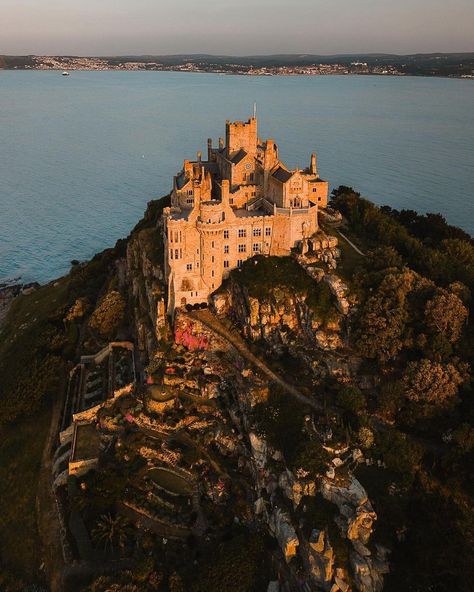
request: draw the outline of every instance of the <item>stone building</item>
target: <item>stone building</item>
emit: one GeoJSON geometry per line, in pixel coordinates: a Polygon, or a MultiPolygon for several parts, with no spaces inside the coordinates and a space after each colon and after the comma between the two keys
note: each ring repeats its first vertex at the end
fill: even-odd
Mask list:
{"type": "Polygon", "coordinates": [[[280,160],[276,143],[270,139],[263,141],[257,135],[257,119],[253,117],[246,122],[226,122],[226,139],[220,138],[218,147],[213,147],[212,140],[208,140],[207,160],[198,152],[196,161],[185,160],[183,168],[175,178],[171,195],[171,207],[164,209],[163,224],[165,252],[165,272],[168,285],[168,309],[171,314],[177,306],[207,302],[209,295],[219,287],[231,270],[242,265],[243,261],[257,254],[282,256],[290,254],[292,248],[301,247],[318,229],[318,208],[327,206],[328,183],[320,178],[317,167],[316,155],[312,153],[309,168],[289,170],[280,160]]]}

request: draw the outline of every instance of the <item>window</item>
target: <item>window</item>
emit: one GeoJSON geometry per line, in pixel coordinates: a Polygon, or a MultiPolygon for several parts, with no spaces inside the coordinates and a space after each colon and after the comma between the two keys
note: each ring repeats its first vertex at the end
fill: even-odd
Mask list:
{"type": "Polygon", "coordinates": [[[193,189],[189,189],[187,192],[187,196],[188,195],[192,196],[193,194],[193,189]]]}
{"type": "Polygon", "coordinates": [[[254,182],[254,173],[252,173],[254,172],[250,173],[249,177],[251,182],[254,182]]]}
{"type": "Polygon", "coordinates": [[[186,201],[186,202],[188,205],[192,205],[194,203],[194,199],[192,198],[188,198],[186,201]]]}
{"type": "Polygon", "coordinates": [[[212,241],[211,244],[212,248],[215,248],[215,241],[212,241]]]}
{"type": "Polygon", "coordinates": [[[170,259],[173,259],[173,249],[171,249],[170,252],[170,259]]]}
{"type": "Polygon", "coordinates": [[[254,243],[253,246],[253,252],[260,252],[261,248],[261,245],[258,243],[254,243]]]}
{"type": "Polygon", "coordinates": [[[229,245],[225,245],[224,248],[224,254],[228,254],[229,252],[229,245]]]}
{"type": "Polygon", "coordinates": [[[260,237],[262,233],[261,229],[259,228],[254,228],[253,231],[253,236],[256,237],[260,237]]]}
{"type": "Polygon", "coordinates": [[[192,263],[188,263],[186,266],[187,271],[192,271],[193,266],[192,263]]]}
{"type": "Polygon", "coordinates": [[[269,227],[268,226],[265,230],[265,236],[271,236],[271,228],[269,227]]]}
{"type": "Polygon", "coordinates": [[[231,199],[230,197],[229,202],[231,205],[234,203],[234,199],[232,198],[231,199]]]}
{"type": "Polygon", "coordinates": [[[238,259],[237,262],[237,266],[238,268],[242,267],[243,261],[242,259],[238,259]]]}
{"type": "Polygon", "coordinates": [[[246,252],[246,245],[244,244],[239,244],[238,247],[238,252],[241,253],[246,252]]]}
{"type": "Polygon", "coordinates": [[[223,234],[224,238],[225,239],[229,239],[229,230],[224,230],[223,234]]]}
{"type": "Polygon", "coordinates": [[[223,263],[224,268],[229,268],[229,262],[228,260],[224,260],[224,265],[223,263]]]}
{"type": "Polygon", "coordinates": [[[314,188],[312,189],[313,193],[317,192],[317,188],[314,188]]]}
{"type": "Polygon", "coordinates": [[[179,259],[179,253],[178,249],[175,249],[175,259],[179,259]]]}
{"type": "Polygon", "coordinates": [[[211,277],[214,277],[215,273],[213,269],[211,272],[211,277]]]}
{"type": "Polygon", "coordinates": [[[215,257],[213,255],[211,258],[212,263],[216,262],[215,261],[215,257]]]}
{"type": "Polygon", "coordinates": [[[199,268],[199,262],[196,262],[196,268],[199,268]]]}
{"type": "Polygon", "coordinates": [[[238,232],[238,236],[239,238],[243,238],[246,237],[246,229],[239,229],[238,232]]]}
{"type": "Polygon", "coordinates": [[[321,197],[318,197],[318,202],[321,202],[321,197]]]}

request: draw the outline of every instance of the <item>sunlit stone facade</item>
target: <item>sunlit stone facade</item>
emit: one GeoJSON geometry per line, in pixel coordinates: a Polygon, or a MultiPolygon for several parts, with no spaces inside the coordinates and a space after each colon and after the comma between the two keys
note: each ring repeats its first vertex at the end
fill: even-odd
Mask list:
{"type": "Polygon", "coordinates": [[[290,170],[279,159],[277,146],[273,140],[260,141],[257,132],[257,119],[253,117],[246,122],[226,122],[226,139],[219,139],[218,147],[213,147],[212,140],[208,140],[207,161],[199,153],[196,161],[185,160],[183,168],[175,178],[171,198],[171,207],[164,209],[163,224],[165,251],[165,270],[169,291],[168,307],[171,314],[176,307],[207,301],[210,294],[218,288],[231,270],[240,266],[243,261],[257,254],[284,256],[318,231],[318,208],[327,206],[328,183],[320,178],[317,168],[316,155],[312,153],[309,168],[290,170]]]}

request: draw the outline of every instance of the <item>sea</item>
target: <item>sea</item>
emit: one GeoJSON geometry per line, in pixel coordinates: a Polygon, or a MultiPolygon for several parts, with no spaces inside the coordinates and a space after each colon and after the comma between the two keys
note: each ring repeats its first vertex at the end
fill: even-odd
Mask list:
{"type": "Polygon", "coordinates": [[[225,132],[225,120],[248,119],[256,101],[260,136],[275,138],[282,158],[291,168],[307,166],[312,151],[317,151],[320,174],[334,187],[348,184],[378,204],[444,214],[448,222],[474,233],[474,80],[411,77],[353,76],[288,77],[272,76],[257,77],[191,73],[106,71],[72,72],[68,78],[55,71],[0,71],[0,283],[10,280],[47,282],[67,272],[73,259],[85,260],[124,237],[141,217],[148,201],[168,193],[184,158],[193,159],[199,149],[205,154],[208,136],[216,142],[225,132]]]}

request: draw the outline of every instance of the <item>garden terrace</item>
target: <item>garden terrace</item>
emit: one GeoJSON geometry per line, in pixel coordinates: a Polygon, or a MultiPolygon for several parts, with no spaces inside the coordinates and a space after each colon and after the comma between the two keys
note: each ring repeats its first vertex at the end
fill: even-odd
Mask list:
{"type": "Polygon", "coordinates": [[[191,484],[188,479],[185,478],[173,470],[160,467],[162,468],[152,468],[147,474],[148,478],[161,489],[169,493],[174,496],[181,496],[190,495],[193,489],[191,484]]]}
{"type": "Polygon", "coordinates": [[[75,425],[75,430],[71,455],[71,461],[74,462],[93,459],[98,457],[100,450],[100,434],[96,427],[96,423],[79,423],[75,425]]]}

